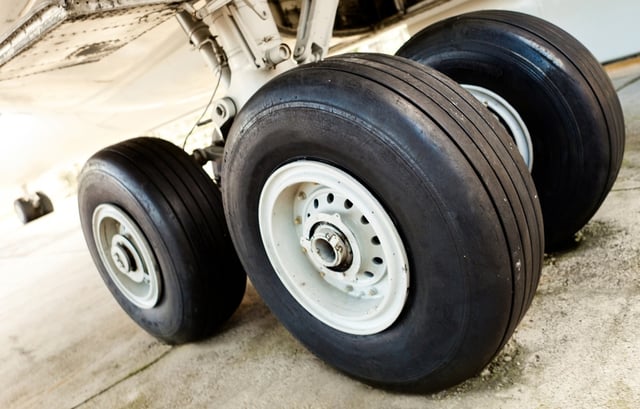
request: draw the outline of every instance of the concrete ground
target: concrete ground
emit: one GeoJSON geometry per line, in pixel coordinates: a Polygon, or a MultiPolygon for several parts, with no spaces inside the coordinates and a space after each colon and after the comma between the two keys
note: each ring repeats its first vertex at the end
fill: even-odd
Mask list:
{"type": "Polygon", "coordinates": [[[418,396],[395,394],[371,388],[336,372],[305,350],[274,318],[250,286],[240,308],[220,334],[204,342],[175,347],[164,346],[136,326],[116,304],[101,281],[85,247],[73,198],[56,204],[56,212],[24,227],[9,219],[0,225],[0,408],[347,408],[596,408],[631,409],[640,407],[640,86],[638,65],[618,67],[614,72],[627,123],[627,150],[619,179],[602,208],[582,232],[580,245],[570,252],[548,255],[534,303],[509,344],[481,375],[461,385],[434,395],[418,396]]]}

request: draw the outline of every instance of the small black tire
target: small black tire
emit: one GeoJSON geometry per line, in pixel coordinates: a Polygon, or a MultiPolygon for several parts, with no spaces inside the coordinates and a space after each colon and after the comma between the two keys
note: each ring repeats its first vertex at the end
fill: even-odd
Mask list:
{"type": "Polygon", "coordinates": [[[47,195],[40,191],[39,190],[36,194],[38,198],[39,206],[38,206],[42,215],[45,215],[53,212],[54,208],[53,204],[51,200],[47,195]]]}
{"type": "Polygon", "coordinates": [[[138,138],[119,143],[101,150],[89,159],[80,174],[78,197],[80,217],[84,236],[97,268],[105,283],[121,307],[138,325],[163,342],[177,344],[199,340],[209,336],[231,316],[242,300],[246,284],[246,278],[232,245],[225,222],[220,192],[203,170],[183,151],[169,142],[152,138],[138,138]]]}
{"type": "Polygon", "coordinates": [[[500,350],[529,306],[538,281],[542,259],[543,239],[540,209],[530,175],[519,158],[507,133],[471,96],[442,74],[409,60],[391,56],[355,54],[298,67],[274,79],[254,95],[238,114],[228,138],[222,173],[224,207],[234,243],[254,287],[284,326],[314,354],[347,374],[373,385],[413,392],[435,391],[454,385],[478,373],[500,350]],[[408,287],[387,291],[406,278],[408,287]],[[396,310],[396,297],[404,298],[396,310]]]}
{"type": "Polygon", "coordinates": [[[563,30],[539,18],[511,11],[480,11],[457,16],[429,26],[413,37],[396,54],[435,68],[461,84],[476,86],[491,91],[506,100],[520,115],[529,132],[533,151],[532,175],[540,198],[545,226],[545,241],[548,251],[558,250],[573,244],[575,233],[585,225],[596,212],[612,187],[621,165],[625,140],[623,116],[619,100],[609,78],[593,55],[577,40],[563,30]]]}
{"type": "Polygon", "coordinates": [[[38,210],[32,201],[28,199],[24,198],[19,198],[14,201],[14,209],[19,220],[22,224],[26,224],[34,220],[40,216],[38,210]]]}

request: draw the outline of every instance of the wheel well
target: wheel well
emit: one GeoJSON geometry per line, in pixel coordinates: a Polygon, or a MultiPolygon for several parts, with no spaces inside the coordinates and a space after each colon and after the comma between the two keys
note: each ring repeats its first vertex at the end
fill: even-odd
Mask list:
{"type": "MultiPolygon", "coordinates": [[[[418,4],[422,0],[341,0],[339,4],[334,25],[334,36],[348,36],[367,32],[380,25],[387,19],[405,12],[408,8],[418,4]]],[[[302,0],[268,0],[280,31],[293,34],[297,28],[302,4],[302,0]]]]}

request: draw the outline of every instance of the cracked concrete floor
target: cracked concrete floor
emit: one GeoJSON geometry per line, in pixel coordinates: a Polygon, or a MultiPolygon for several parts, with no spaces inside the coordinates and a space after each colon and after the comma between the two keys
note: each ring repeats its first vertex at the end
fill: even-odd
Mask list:
{"type": "Polygon", "coordinates": [[[219,335],[200,343],[174,347],[162,345],[133,324],[113,300],[96,273],[79,229],[74,199],[58,204],[55,213],[23,227],[10,220],[0,223],[0,408],[268,408],[285,407],[308,408],[604,408],[619,409],[640,407],[640,88],[637,68],[616,70],[616,82],[624,108],[628,132],[627,149],[620,177],[600,211],[581,233],[582,243],[571,252],[547,255],[538,292],[532,307],[509,344],[481,375],[459,386],[435,395],[417,396],[394,394],[370,388],[337,372],[307,352],[280,326],[250,286],[241,307],[219,335]]]}

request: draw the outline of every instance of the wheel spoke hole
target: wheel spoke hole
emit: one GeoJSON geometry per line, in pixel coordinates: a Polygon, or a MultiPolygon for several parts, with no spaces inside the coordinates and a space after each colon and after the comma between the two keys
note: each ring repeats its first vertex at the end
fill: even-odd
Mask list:
{"type": "Polygon", "coordinates": [[[327,203],[332,204],[335,199],[334,195],[331,193],[327,195],[327,203]]]}
{"type": "Polygon", "coordinates": [[[344,203],[345,210],[346,209],[351,209],[353,207],[353,203],[350,200],[346,199],[344,203]]]}
{"type": "Polygon", "coordinates": [[[366,225],[370,223],[369,222],[368,219],[364,216],[362,216],[360,220],[362,224],[366,225]]]}
{"type": "Polygon", "coordinates": [[[377,246],[381,244],[379,239],[378,236],[375,236],[371,238],[371,242],[372,244],[377,246]]]}
{"type": "Polygon", "coordinates": [[[384,262],[382,258],[378,257],[374,257],[372,260],[374,264],[378,265],[382,265],[384,262]]]}
{"type": "Polygon", "coordinates": [[[366,278],[372,278],[376,275],[370,271],[364,271],[364,273],[363,273],[366,278]]]}
{"type": "Polygon", "coordinates": [[[316,210],[319,206],[319,202],[318,199],[314,199],[313,204],[313,206],[316,210]]]}

